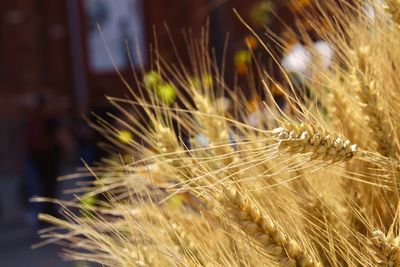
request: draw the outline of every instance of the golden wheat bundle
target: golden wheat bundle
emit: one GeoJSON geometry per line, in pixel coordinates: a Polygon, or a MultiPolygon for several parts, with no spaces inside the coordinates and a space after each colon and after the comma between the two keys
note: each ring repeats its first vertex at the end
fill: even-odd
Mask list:
{"type": "Polygon", "coordinates": [[[110,266],[400,266],[398,224],[398,183],[400,175],[398,124],[400,120],[398,98],[400,83],[397,76],[400,59],[400,28],[398,24],[399,4],[395,1],[332,1],[315,4],[304,25],[299,24],[297,39],[304,44],[303,52],[311,58],[307,64],[307,71],[300,73],[285,70],[267,43],[271,41],[290,52],[289,45],[276,36],[268,35],[268,41],[263,40],[239,17],[284,77],[282,81],[276,81],[250,50],[249,59],[257,71],[248,74],[251,86],[260,85],[254,92],[257,101],[246,106],[244,94],[236,87],[229,89],[208,48],[207,34],[199,41],[188,41],[190,64],[171,65],[155,51],[155,68],[131,85],[120,75],[132,95],[130,99],[107,98],[122,115],[111,115],[112,124],[99,116],[93,125],[119,150],[120,155],[110,155],[101,166],[91,167],[83,175],[91,174],[97,178],[82,190],[84,194],[69,202],[58,201],[65,220],[42,214],[41,219],[56,225],[42,232],[46,243],[61,243],[67,247],[65,255],[68,259],[91,261],[110,266]],[[328,63],[305,30],[310,27],[328,44],[334,54],[328,63]],[[276,94],[285,101],[278,104],[276,94]],[[160,95],[159,88],[170,93],[160,95]]]}

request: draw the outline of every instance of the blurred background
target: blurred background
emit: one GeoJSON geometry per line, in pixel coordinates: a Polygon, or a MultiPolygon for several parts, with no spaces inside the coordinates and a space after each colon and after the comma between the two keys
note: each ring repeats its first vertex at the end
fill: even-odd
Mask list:
{"type": "Polygon", "coordinates": [[[214,47],[217,59],[221,60],[225,41],[229,31],[229,44],[226,61],[226,76],[246,76],[249,57],[248,48],[257,49],[256,41],[234,15],[233,6],[258,31],[265,32],[265,26],[284,37],[288,43],[296,44],[287,26],[293,24],[294,12],[302,12],[311,1],[295,1],[297,9],[289,8],[289,1],[221,0],[176,0],[172,1],[152,0],[0,0],[0,266],[76,266],[76,263],[62,262],[58,256],[59,249],[53,245],[31,250],[31,245],[38,243],[37,231],[46,226],[37,221],[37,214],[41,212],[54,213],[55,206],[28,202],[32,196],[63,197],[62,192],[73,186],[70,182],[56,183],[56,177],[70,173],[83,164],[82,159],[90,165],[105,154],[96,145],[102,138],[89,127],[83,117],[93,111],[101,115],[112,110],[105,100],[105,95],[122,96],[127,95],[128,91],[116,74],[113,64],[127,77],[132,77],[132,71],[141,72],[140,66],[150,69],[149,44],[154,42],[154,31],[156,33],[159,52],[168,60],[173,58],[169,34],[165,27],[167,25],[178,51],[186,51],[186,44],[181,29],[190,29],[194,37],[200,35],[201,27],[209,23],[210,47],[214,47]],[[132,55],[133,71],[130,66],[128,54],[132,55]],[[110,60],[106,47],[111,51],[114,62],[110,60]],[[140,51],[142,56],[138,57],[136,51],[140,51]],[[102,35],[97,26],[101,27],[102,35]]]}

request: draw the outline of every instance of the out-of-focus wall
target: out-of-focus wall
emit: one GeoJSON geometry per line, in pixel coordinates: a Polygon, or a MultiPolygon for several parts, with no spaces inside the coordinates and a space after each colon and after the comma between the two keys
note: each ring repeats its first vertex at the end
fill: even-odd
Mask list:
{"type": "MultiPolygon", "coordinates": [[[[22,175],[24,160],[24,133],[26,120],[38,104],[38,98],[45,96],[51,106],[51,112],[57,117],[79,116],[86,111],[108,108],[104,95],[124,96],[129,92],[111,67],[110,71],[95,72],[90,65],[91,47],[89,43],[89,30],[97,21],[102,28],[107,27],[105,20],[101,17],[113,15],[110,6],[107,11],[99,9],[101,3],[105,6],[119,4],[111,0],[1,0],[0,6],[0,177],[10,173],[14,176],[22,175]],[[97,17],[91,18],[85,8],[90,1],[95,5],[97,17]]],[[[124,0],[132,3],[132,19],[142,22],[136,27],[141,28],[142,49],[145,68],[149,68],[149,46],[156,47],[167,61],[177,62],[171,43],[173,41],[180,58],[184,61],[190,57],[187,51],[187,41],[182,33],[184,29],[194,37],[200,37],[202,27],[208,30],[210,40],[209,45],[215,49],[217,59],[221,60],[225,39],[229,35],[228,55],[225,68],[228,75],[234,72],[233,54],[244,45],[243,36],[250,33],[233,13],[233,7],[248,20],[248,15],[256,1],[224,0],[176,0],[172,1],[152,0],[124,0]]],[[[127,80],[133,82],[132,70],[127,67],[120,70],[127,80]]],[[[134,46],[135,35],[131,35],[129,45],[134,46]]],[[[115,37],[109,35],[104,31],[106,42],[115,37]]],[[[107,53],[105,47],[100,43],[100,53],[107,53]]],[[[123,29],[124,23],[120,21],[117,26],[123,29]]],[[[100,37],[100,32],[96,29],[92,32],[100,37]]],[[[116,54],[115,47],[111,47],[112,53],[116,54]]],[[[142,72],[137,65],[134,71],[142,72]]]]}
{"type": "Polygon", "coordinates": [[[14,114],[19,111],[20,106],[26,105],[30,94],[37,92],[45,92],[69,96],[71,84],[67,19],[64,0],[57,1],[45,0],[2,0],[0,6],[0,114],[14,114]]]}

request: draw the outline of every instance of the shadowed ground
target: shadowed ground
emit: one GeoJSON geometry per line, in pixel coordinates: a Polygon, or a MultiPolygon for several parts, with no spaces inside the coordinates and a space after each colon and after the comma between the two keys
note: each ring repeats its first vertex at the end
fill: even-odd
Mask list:
{"type": "MultiPolygon", "coordinates": [[[[86,267],[90,265],[63,261],[60,256],[61,248],[54,245],[47,245],[43,247],[31,250],[31,246],[41,241],[38,236],[36,227],[28,223],[29,219],[21,204],[21,202],[18,198],[18,193],[20,181],[17,177],[0,177],[0,267],[86,267]]],[[[73,183],[59,183],[59,191],[73,187],[73,183]]]]}
{"type": "Polygon", "coordinates": [[[0,227],[0,266],[5,267],[71,267],[76,265],[71,262],[64,262],[60,259],[59,254],[60,249],[52,245],[32,250],[31,245],[39,242],[40,241],[35,230],[31,227],[20,221],[12,222],[2,223],[0,227]]]}

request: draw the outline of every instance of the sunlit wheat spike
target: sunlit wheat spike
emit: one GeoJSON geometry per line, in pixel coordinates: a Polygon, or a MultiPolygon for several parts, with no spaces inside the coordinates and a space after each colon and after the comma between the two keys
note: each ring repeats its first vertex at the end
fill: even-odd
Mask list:
{"type": "Polygon", "coordinates": [[[376,230],[370,240],[372,249],[373,249],[377,258],[377,264],[381,266],[390,267],[388,266],[399,267],[400,265],[400,237],[389,237],[385,235],[382,231],[376,230]]]}
{"type": "MultiPolygon", "coordinates": [[[[96,166],[87,166],[84,173],[72,175],[71,178],[94,176],[92,181],[78,181],[72,201],[47,200],[58,204],[64,219],[46,215],[39,217],[55,226],[41,233],[45,243],[59,243],[67,247],[67,259],[91,261],[107,267],[132,266],[236,266],[241,267],[264,266],[400,266],[400,245],[395,207],[399,198],[399,180],[400,88],[400,36],[398,0],[374,1],[327,0],[323,1],[305,1],[295,29],[284,27],[288,32],[272,33],[269,28],[254,29],[236,12],[238,19],[249,32],[248,40],[254,45],[239,53],[244,64],[233,66],[244,73],[230,73],[230,60],[220,63],[214,49],[210,49],[207,30],[202,31],[202,40],[198,41],[185,34],[188,54],[186,58],[174,45],[177,62],[172,55],[161,55],[158,50],[149,64],[150,71],[142,69],[144,80],[135,74],[133,85],[120,76],[131,93],[126,99],[107,97],[121,115],[109,115],[107,119],[96,116],[97,124],[93,126],[112,143],[106,147],[111,154],[96,166]],[[291,58],[301,69],[290,71],[283,67],[281,55],[286,58],[301,51],[291,58]],[[228,98],[225,109],[218,98],[228,98]],[[93,197],[91,204],[83,200],[88,196],[93,197]],[[253,98],[249,102],[247,92],[253,98]],[[258,34],[265,29],[267,34],[258,34]]],[[[294,1],[276,1],[270,6],[262,1],[253,14],[264,18],[280,9],[293,8],[294,1]]],[[[295,15],[301,11],[294,7],[295,15]]]]}
{"type": "Polygon", "coordinates": [[[390,15],[393,20],[394,21],[398,24],[400,25],[400,1],[398,0],[386,0],[384,4],[384,8],[390,15]]]}
{"type": "Polygon", "coordinates": [[[383,155],[393,157],[396,150],[396,143],[394,142],[393,135],[390,124],[388,120],[389,119],[379,97],[378,89],[376,87],[376,82],[370,74],[368,74],[370,61],[368,62],[369,57],[368,56],[371,51],[369,46],[364,46],[359,48],[358,53],[358,71],[356,75],[359,83],[359,98],[362,104],[362,108],[368,118],[368,123],[371,132],[378,146],[378,151],[383,155]]]}
{"type": "Polygon", "coordinates": [[[314,260],[303,251],[296,241],[287,236],[276,222],[258,208],[247,198],[237,191],[232,189],[228,189],[224,192],[234,211],[236,211],[236,217],[244,232],[254,237],[265,249],[269,253],[278,259],[281,264],[285,266],[320,266],[319,263],[314,260]]]}
{"type": "Polygon", "coordinates": [[[318,159],[335,162],[341,162],[349,160],[356,154],[358,150],[357,145],[353,144],[348,140],[334,133],[317,126],[308,125],[303,123],[299,124],[288,123],[280,127],[272,130],[272,134],[276,137],[279,142],[278,150],[283,152],[294,153],[310,153],[312,159],[318,159]]]}

